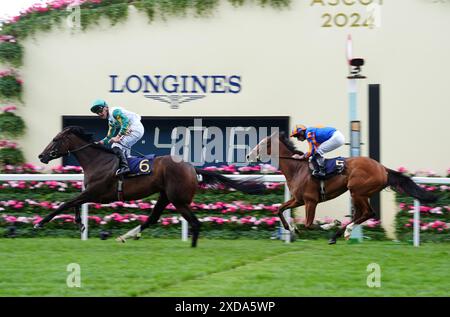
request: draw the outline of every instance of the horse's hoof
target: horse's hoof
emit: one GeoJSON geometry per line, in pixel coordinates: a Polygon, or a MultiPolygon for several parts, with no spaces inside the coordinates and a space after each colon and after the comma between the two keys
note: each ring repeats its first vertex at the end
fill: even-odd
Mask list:
{"type": "Polygon", "coordinates": [[[38,223],[34,225],[33,228],[33,229],[37,230],[43,228],[41,227],[43,226],[38,223]]]}
{"type": "Polygon", "coordinates": [[[141,237],[141,233],[137,233],[134,237],[134,240],[139,240],[141,237]]]}
{"type": "Polygon", "coordinates": [[[119,242],[125,243],[127,241],[125,239],[120,236],[117,238],[116,237],[116,241],[119,242]]]}
{"type": "Polygon", "coordinates": [[[334,239],[330,239],[328,242],[329,245],[336,244],[336,240],[334,239]]]}

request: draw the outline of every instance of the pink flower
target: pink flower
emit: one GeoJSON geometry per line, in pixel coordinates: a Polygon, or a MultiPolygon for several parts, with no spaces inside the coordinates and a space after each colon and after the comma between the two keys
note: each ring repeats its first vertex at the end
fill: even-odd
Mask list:
{"type": "Polygon", "coordinates": [[[12,71],[10,70],[3,70],[1,71],[0,72],[0,77],[10,76],[12,73],[12,71]]]}
{"type": "Polygon", "coordinates": [[[13,23],[17,23],[15,22],[19,21],[21,16],[19,15],[17,16],[13,16],[15,17],[11,18],[10,22],[13,23]]]}
{"type": "Polygon", "coordinates": [[[379,226],[377,225],[380,225],[381,221],[378,221],[374,219],[369,219],[368,221],[367,219],[366,226],[372,228],[379,226]]]}
{"type": "Polygon", "coordinates": [[[402,166],[398,168],[397,171],[401,173],[408,173],[408,170],[404,167],[402,166]]]}
{"type": "Polygon", "coordinates": [[[43,218],[39,216],[35,216],[34,219],[33,224],[36,224],[40,222],[43,218]]]}
{"type": "Polygon", "coordinates": [[[343,220],[342,219],[341,226],[343,228],[350,223],[351,223],[351,220],[347,218],[343,220]]]}
{"type": "Polygon", "coordinates": [[[97,216],[89,216],[88,219],[93,220],[98,224],[103,220],[99,217],[97,216]]]}
{"type": "Polygon", "coordinates": [[[138,202],[138,205],[141,210],[150,209],[152,208],[152,205],[148,203],[144,203],[140,202],[139,204],[138,202]]]}
{"type": "Polygon", "coordinates": [[[13,216],[7,216],[4,218],[6,222],[11,223],[17,222],[16,221],[17,218],[13,216]]]}
{"type": "Polygon", "coordinates": [[[136,218],[138,218],[138,222],[139,221],[142,223],[146,222],[148,218],[148,216],[146,215],[140,215],[136,218]]]}
{"type": "Polygon", "coordinates": [[[441,221],[437,220],[433,223],[431,223],[431,226],[432,228],[445,227],[446,225],[447,224],[441,221]]]}

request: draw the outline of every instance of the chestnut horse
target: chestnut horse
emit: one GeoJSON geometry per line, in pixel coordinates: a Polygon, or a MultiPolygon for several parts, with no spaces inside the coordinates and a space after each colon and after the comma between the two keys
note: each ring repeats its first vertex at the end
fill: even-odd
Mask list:
{"type": "MultiPolygon", "coordinates": [[[[197,174],[201,175],[204,183],[211,184],[220,183],[249,194],[261,194],[266,190],[263,182],[246,180],[240,181],[234,181],[220,174],[195,168],[189,163],[180,161],[178,158],[168,155],[154,158],[152,174],[132,177],[125,177],[123,181],[123,200],[134,200],[144,198],[154,193],[160,193],[159,198],[145,223],[140,226],[133,232],[137,234],[152,224],[156,224],[166,206],[171,202],[191,226],[192,234],[192,247],[196,247],[200,229],[200,223],[192,211],[190,206],[198,186],[197,174]]],[[[94,142],[91,134],[86,134],[82,128],[74,126],[66,128],[54,138],[39,156],[40,161],[46,164],[50,161],[72,153],[77,159],[84,171],[84,181],[85,189],[82,193],[62,204],[54,211],[41,220],[34,228],[39,228],[63,211],[71,208],[75,209],[75,219],[81,231],[85,229],[81,222],[80,207],[83,203],[91,202],[98,203],[108,203],[118,200],[118,180],[115,174],[119,164],[119,160],[115,153],[105,147],[94,142]]],[[[124,242],[124,238],[119,239],[124,242]]]]}
{"type": "Polygon", "coordinates": [[[387,187],[399,192],[405,193],[419,200],[423,203],[431,203],[436,201],[437,197],[421,188],[410,178],[398,172],[387,168],[373,159],[366,157],[354,157],[345,159],[345,168],[342,173],[324,181],[325,197],[320,194],[320,181],[311,175],[308,159],[301,160],[292,158],[293,154],[304,154],[295,148],[294,144],[284,134],[277,132],[262,140],[247,156],[248,161],[259,161],[262,154],[272,155],[271,150],[279,148],[279,166],[286,179],[292,198],[279,207],[278,214],[285,229],[293,232],[298,229],[290,226],[285,219],[283,214],[284,210],[304,205],[306,212],[305,227],[310,228],[313,224],[317,204],[337,197],[349,190],[351,195],[354,210],[351,222],[346,226],[338,230],[329,241],[329,244],[335,244],[337,239],[345,232],[344,237],[348,239],[354,226],[361,224],[375,215],[369,201],[371,196],[387,187]]]}

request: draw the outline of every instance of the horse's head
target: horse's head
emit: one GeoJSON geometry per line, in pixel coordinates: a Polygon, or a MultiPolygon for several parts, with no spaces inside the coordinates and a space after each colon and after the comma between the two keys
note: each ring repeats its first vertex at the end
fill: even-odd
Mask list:
{"type": "Polygon", "coordinates": [[[59,158],[68,154],[73,151],[74,147],[81,145],[75,143],[78,139],[78,143],[80,139],[74,136],[86,136],[84,138],[87,142],[87,138],[91,136],[85,133],[81,127],[68,127],[64,129],[64,130],[57,134],[38,157],[41,162],[46,164],[51,160],[59,158]]]}
{"type": "Polygon", "coordinates": [[[280,132],[276,131],[269,136],[265,138],[254,148],[250,152],[247,156],[247,161],[252,162],[258,162],[262,161],[270,156],[273,159],[275,155],[278,158],[286,157],[290,157],[294,154],[304,155],[304,153],[296,149],[294,143],[288,138],[284,132],[280,132]]]}
{"type": "Polygon", "coordinates": [[[265,158],[272,155],[272,148],[273,146],[275,150],[278,150],[278,145],[279,135],[278,131],[276,131],[269,136],[260,141],[248,154],[246,157],[248,162],[260,162],[265,158]]]}

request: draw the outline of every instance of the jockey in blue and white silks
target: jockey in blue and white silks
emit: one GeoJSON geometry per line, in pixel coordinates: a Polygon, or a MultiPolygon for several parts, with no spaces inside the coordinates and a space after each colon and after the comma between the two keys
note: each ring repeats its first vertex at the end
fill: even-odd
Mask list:
{"type": "Polygon", "coordinates": [[[290,137],[294,137],[301,141],[307,141],[309,145],[309,151],[304,154],[303,157],[297,157],[298,155],[294,155],[295,158],[305,158],[312,157],[317,163],[319,170],[313,172],[314,175],[321,177],[325,176],[325,163],[324,154],[338,148],[345,143],[345,139],[342,133],[333,127],[323,127],[319,126],[307,127],[303,125],[298,125],[291,131],[290,137]]]}
{"type": "Polygon", "coordinates": [[[120,160],[119,168],[116,174],[119,175],[128,173],[130,171],[128,165],[127,159],[130,155],[130,150],[133,145],[142,138],[144,132],[144,128],[141,122],[141,117],[137,114],[119,107],[113,107],[109,108],[107,104],[104,100],[96,100],[91,107],[91,111],[95,113],[103,119],[108,119],[109,130],[105,138],[97,143],[106,144],[112,143],[111,148],[118,156],[120,160]]]}

